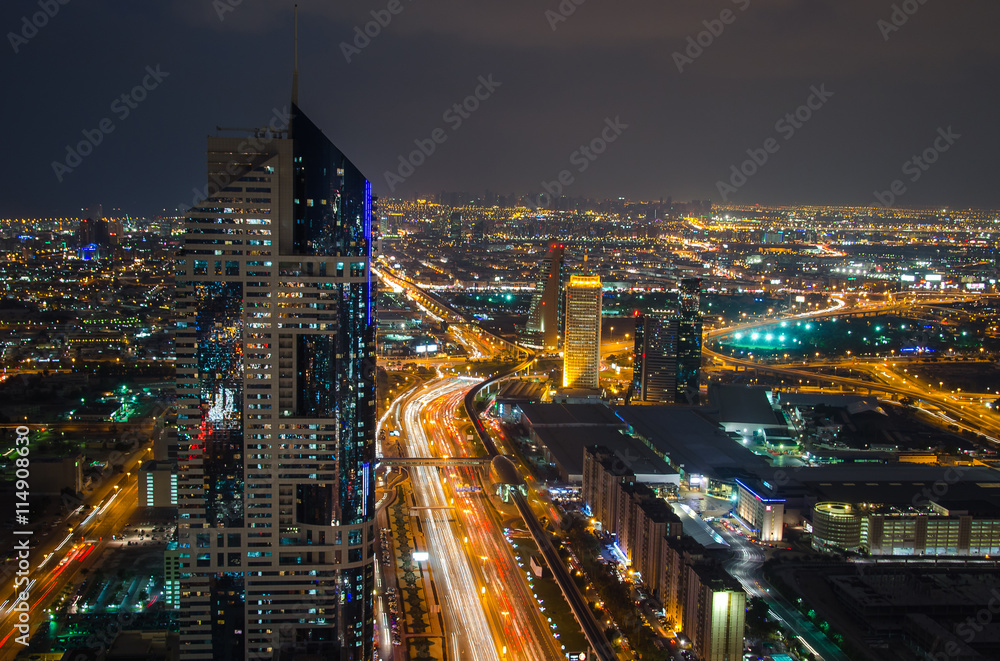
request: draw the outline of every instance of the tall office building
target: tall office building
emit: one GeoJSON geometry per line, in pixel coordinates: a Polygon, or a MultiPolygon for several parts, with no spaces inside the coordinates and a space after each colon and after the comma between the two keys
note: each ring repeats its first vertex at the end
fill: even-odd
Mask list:
{"type": "Polygon", "coordinates": [[[451,213],[448,222],[448,241],[451,246],[458,246],[465,242],[465,228],[463,220],[463,214],[457,211],[451,213]]]}
{"type": "Polygon", "coordinates": [[[76,236],[77,244],[82,246],[92,244],[104,247],[110,247],[112,244],[111,226],[108,220],[98,217],[90,217],[88,216],[80,220],[77,227],[76,236]]]}
{"type": "Polygon", "coordinates": [[[599,388],[602,301],[602,284],[599,276],[572,275],[565,289],[565,331],[564,346],[563,387],[595,390],[599,388]]]}
{"type": "Polygon", "coordinates": [[[633,394],[638,401],[656,403],[699,404],[702,331],[700,309],[700,279],[686,279],[681,282],[679,296],[679,313],[655,312],[640,316],[636,321],[634,349],[633,394]]]}
{"type": "Polygon", "coordinates": [[[633,368],[633,396],[638,401],[654,403],[678,403],[678,333],[679,322],[676,315],[665,312],[653,312],[636,318],[633,368]]]}
{"type": "Polygon", "coordinates": [[[702,320],[700,306],[701,278],[686,278],[681,280],[679,288],[679,299],[680,313],[678,321],[677,358],[677,371],[678,377],[676,402],[697,405],[700,401],[700,370],[702,359],[702,320]]]}
{"type": "Polygon", "coordinates": [[[208,138],[208,177],[221,188],[187,214],[183,249],[177,263],[178,320],[176,330],[178,414],[180,597],[181,657],[187,659],[285,659],[308,654],[344,661],[368,661],[373,657],[374,499],[375,359],[371,262],[372,185],[292,102],[288,129],[275,134],[262,129],[253,138],[208,138]]]}
{"type": "Polygon", "coordinates": [[[525,345],[533,348],[553,351],[558,349],[562,334],[564,280],[565,276],[564,261],[565,248],[563,244],[551,243],[541,263],[538,277],[522,339],[525,345]]]}

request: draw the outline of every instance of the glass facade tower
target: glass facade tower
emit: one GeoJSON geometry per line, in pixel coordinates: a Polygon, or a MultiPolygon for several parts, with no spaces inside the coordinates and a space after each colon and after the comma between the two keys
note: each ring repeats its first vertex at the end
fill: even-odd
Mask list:
{"type": "Polygon", "coordinates": [[[345,661],[369,660],[373,654],[375,384],[374,314],[370,270],[373,203],[370,182],[293,103],[288,129],[279,133],[261,131],[251,138],[208,138],[208,174],[218,190],[189,212],[176,270],[178,306],[176,329],[178,412],[178,548],[181,558],[181,657],[193,659],[283,659],[310,654],[345,661]]]}
{"type": "Polygon", "coordinates": [[[548,247],[546,255],[540,265],[539,274],[522,338],[524,344],[532,348],[553,351],[557,349],[562,338],[563,305],[564,299],[563,293],[565,273],[564,263],[565,245],[553,243],[548,247]]]}
{"type": "Polygon", "coordinates": [[[677,403],[678,381],[678,336],[679,322],[676,315],[664,312],[654,312],[636,317],[633,369],[633,390],[635,398],[640,401],[655,403],[677,403]]]}
{"type": "Polygon", "coordinates": [[[634,349],[633,396],[639,401],[655,403],[671,403],[697,405],[700,399],[700,371],[702,356],[702,324],[700,308],[700,279],[693,278],[681,280],[679,291],[679,313],[655,312],[637,317],[636,322],[634,349]]]}
{"type": "Polygon", "coordinates": [[[700,304],[701,278],[686,278],[681,280],[679,288],[679,301],[680,311],[677,330],[677,403],[697,405],[700,399],[700,371],[702,359],[702,319],[700,304]]]}

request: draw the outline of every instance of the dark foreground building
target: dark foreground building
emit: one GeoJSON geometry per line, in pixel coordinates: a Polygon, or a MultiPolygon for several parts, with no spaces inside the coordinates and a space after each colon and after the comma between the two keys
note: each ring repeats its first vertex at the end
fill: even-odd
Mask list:
{"type": "Polygon", "coordinates": [[[372,185],[293,102],[286,128],[261,130],[252,138],[208,138],[209,197],[187,214],[184,243],[177,264],[178,507],[181,562],[181,656],[186,659],[285,659],[307,654],[352,661],[373,658],[373,622],[375,365],[371,274],[372,185]]]}

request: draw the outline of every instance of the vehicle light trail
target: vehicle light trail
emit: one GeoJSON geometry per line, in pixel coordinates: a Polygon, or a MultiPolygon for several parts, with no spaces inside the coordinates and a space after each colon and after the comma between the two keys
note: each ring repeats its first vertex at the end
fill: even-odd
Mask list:
{"type": "MultiPolygon", "coordinates": [[[[445,603],[445,619],[450,625],[450,632],[463,632],[464,649],[457,657],[478,660],[499,660],[476,584],[464,550],[460,544],[448,510],[428,509],[423,511],[422,520],[434,582],[442,586],[442,597],[445,603]]],[[[411,399],[403,406],[403,418],[406,431],[406,451],[411,456],[433,456],[431,442],[424,433],[422,418],[423,411],[433,400],[445,393],[449,388],[464,387],[464,384],[439,383],[411,399]]],[[[427,467],[414,467],[411,471],[411,480],[417,504],[423,507],[448,506],[438,470],[427,467]]],[[[457,639],[451,638],[450,645],[458,645],[457,639]]]]}
{"type": "MultiPolygon", "coordinates": [[[[526,582],[523,570],[519,569],[492,510],[480,497],[454,490],[459,485],[471,485],[476,481],[472,469],[453,467],[443,469],[420,466],[409,469],[418,506],[420,510],[434,579],[444,594],[449,618],[447,645],[451,653],[459,658],[490,659],[524,659],[528,661],[546,661],[564,655],[526,582]],[[474,649],[458,651],[463,645],[474,649]]],[[[462,406],[469,379],[450,378],[433,382],[427,389],[422,389],[401,407],[405,435],[404,453],[410,456],[471,456],[472,452],[464,440],[465,436],[456,424],[456,412],[462,406]]]]}

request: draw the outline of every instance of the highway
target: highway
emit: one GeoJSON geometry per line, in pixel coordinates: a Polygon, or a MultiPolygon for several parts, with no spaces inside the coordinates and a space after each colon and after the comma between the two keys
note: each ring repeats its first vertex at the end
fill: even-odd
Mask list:
{"type": "MultiPolygon", "coordinates": [[[[970,405],[968,408],[955,397],[942,392],[934,392],[913,382],[903,381],[897,386],[870,381],[821,373],[786,365],[776,365],[760,363],[751,360],[732,357],[704,348],[705,354],[724,362],[754,369],[759,371],[792,376],[799,378],[848,386],[855,390],[873,392],[879,392],[907,397],[919,402],[925,402],[948,414],[945,421],[959,423],[966,428],[978,433],[982,433],[993,443],[1000,444],[1000,422],[995,419],[992,413],[986,418],[970,405]]],[[[851,366],[851,361],[844,361],[842,365],[851,366]]]]}
{"type": "MultiPolygon", "coordinates": [[[[475,661],[499,659],[469,559],[461,542],[438,469],[429,467],[411,467],[409,471],[416,505],[422,508],[420,517],[427,548],[431,576],[438,589],[448,637],[446,645],[449,656],[471,659],[475,661]]],[[[424,411],[437,397],[446,396],[452,388],[465,388],[465,383],[442,381],[421,389],[401,405],[401,448],[407,456],[434,456],[433,440],[429,438],[424,429],[424,411]]]]}
{"type": "MultiPolygon", "coordinates": [[[[882,383],[816,372],[801,368],[800,364],[770,364],[723,354],[711,349],[706,342],[702,349],[704,354],[721,362],[755,369],[760,371],[846,386],[859,391],[878,392],[910,398],[919,403],[923,402],[937,408],[946,415],[930,412],[941,417],[947,423],[956,423],[961,427],[977,433],[983,433],[993,444],[1000,444],[1000,422],[993,412],[963,401],[950,393],[934,389],[930,384],[924,387],[913,378],[897,374],[884,374],[889,383],[882,383]]],[[[850,306],[841,298],[834,297],[835,305],[829,308],[770,320],[759,320],[739,325],[715,329],[706,333],[706,339],[716,339],[737,332],[778,323],[783,320],[879,313],[892,311],[908,304],[893,300],[883,303],[850,306]]],[[[953,296],[938,296],[924,303],[955,300],[967,300],[969,295],[958,294],[953,296]]],[[[858,368],[855,359],[845,359],[835,365],[858,368]]],[[[884,360],[883,371],[888,371],[889,362],[884,360]]]]}
{"type": "MultiPolygon", "coordinates": [[[[474,563],[479,562],[483,577],[487,605],[496,630],[502,631],[501,646],[511,658],[545,659],[560,655],[561,651],[543,615],[525,578],[527,570],[519,567],[509,543],[505,537],[499,515],[484,492],[492,488],[486,466],[484,470],[460,469],[456,468],[445,470],[447,487],[455,499],[457,514],[464,537],[468,539],[474,563]],[[483,492],[456,492],[457,488],[481,486],[483,492]]],[[[446,397],[437,399],[427,412],[432,422],[432,435],[444,455],[453,457],[466,456],[478,452],[478,448],[465,440],[465,435],[455,422],[470,382],[465,379],[465,388],[453,391],[446,397]]]]}
{"type": "MultiPolygon", "coordinates": [[[[515,495],[513,500],[526,525],[583,631],[597,658],[603,661],[615,661],[617,657],[594,614],[554,548],[548,535],[544,530],[526,498],[512,491],[515,495]]],[[[508,374],[523,370],[532,364],[534,359],[530,359],[502,374],[497,375],[479,384],[464,395],[464,407],[489,455],[494,456],[500,453],[495,442],[481,420],[475,405],[476,393],[508,374]]]]}
{"type": "MultiPolygon", "coordinates": [[[[31,565],[29,579],[32,583],[28,598],[31,633],[34,634],[42,620],[44,611],[55,603],[66,586],[75,580],[81,569],[96,566],[114,534],[122,529],[134,513],[138,504],[138,467],[151,450],[151,445],[133,452],[124,469],[130,474],[111,475],[104,484],[87,497],[86,502],[92,511],[70,534],[62,522],[50,532],[42,532],[37,526],[31,538],[38,542],[38,546],[30,551],[29,561],[31,565]]],[[[0,661],[12,660],[23,648],[13,640],[21,634],[14,628],[18,615],[14,610],[14,583],[13,564],[16,560],[6,564],[12,568],[10,574],[4,574],[0,597],[5,600],[0,611],[0,661]]]]}
{"type": "MultiPolygon", "coordinates": [[[[134,476],[122,489],[110,488],[110,494],[92,516],[85,526],[81,524],[71,535],[63,529],[52,535],[30,553],[32,566],[29,576],[32,586],[28,597],[31,633],[35,633],[39,625],[48,621],[43,612],[55,604],[65,587],[75,581],[81,569],[97,567],[114,534],[122,530],[137,508],[137,480],[134,476]]],[[[0,661],[14,659],[23,648],[12,639],[20,635],[14,627],[17,622],[18,613],[13,610],[13,592],[7,593],[8,580],[5,578],[3,595],[6,600],[0,615],[0,661]]],[[[40,538],[42,533],[34,533],[40,538]]],[[[13,580],[8,584],[13,587],[13,580]]],[[[119,479],[110,480],[117,483],[119,479]]]]}
{"type": "MultiPolygon", "coordinates": [[[[549,538],[526,500],[515,498],[515,502],[528,530],[530,531],[591,646],[592,650],[601,661],[616,661],[617,657],[594,614],[553,547],[549,538]]],[[[475,329],[480,338],[485,337],[500,346],[505,346],[526,357],[525,361],[470,388],[465,383],[464,408],[489,456],[499,455],[496,444],[481,420],[475,406],[476,395],[489,385],[493,384],[509,375],[528,370],[534,361],[533,353],[479,329],[475,329]]],[[[422,308],[442,319],[450,319],[458,322],[459,314],[436,299],[428,296],[413,283],[379,272],[378,275],[397,288],[408,290],[412,300],[417,301],[422,308]]],[[[403,422],[405,428],[419,430],[418,434],[423,435],[417,415],[403,422]]],[[[410,448],[411,456],[435,456],[436,452],[423,451],[419,448],[410,448]]],[[[543,659],[560,658],[562,653],[555,657],[542,655],[543,659]]],[[[428,442],[424,449],[430,450],[432,445],[428,442]]],[[[536,658],[519,656],[513,658],[536,658]]],[[[428,471],[426,467],[417,471],[428,471]]]]}
{"type": "MultiPolygon", "coordinates": [[[[559,646],[549,629],[503,534],[498,520],[484,495],[456,491],[456,487],[466,487],[476,482],[475,468],[410,466],[408,470],[427,547],[431,577],[436,586],[445,620],[448,654],[454,659],[522,659],[543,661],[561,656],[559,646]]],[[[465,379],[449,378],[436,380],[404,397],[396,414],[401,430],[400,447],[405,456],[428,457],[467,456],[470,451],[454,422],[456,412],[471,382],[465,379]]]]}
{"type": "MultiPolygon", "coordinates": [[[[500,652],[504,659],[550,659],[564,657],[527,585],[525,572],[517,567],[510,548],[500,533],[500,524],[490,506],[477,497],[465,497],[467,506],[456,511],[464,533],[462,538],[472,540],[484,568],[480,592],[485,598],[492,628],[497,633],[500,652]]],[[[430,395],[418,394],[403,403],[402,425],[407,448],[404,454],[417,457],[446,456],[464,454],[463,450],[447,442],[447,435],[459,440],[464,437],[453,425],[457,407],[462,403],[490,457],[499,452],[475,411],[475,395],[488,383],[493,383],[506,375],[525,370],[533,363],[530,352],[471,325],[465,325],[456,337],[465,344],[471,355],[476,353],[491,356],[506,350],[526,355],[526,361],[470,388],[470,381],[452,380],[436,381],[425,386],[430,395]],[[433,406],[435,395],[448,402],[448,415],[441,417],[441,404],[433,406]],[[422,427],[418,412],[426,408],[428,416],[422,427]],[[423,431],[431,427],[432,440],[428,441],[423,431]]],[[[558,577],[561,568],[563,590],[577,595],[576,603],[570,602],[576,616],[593,621],[590,633],[601,648],[608,648],[604,634],[559,559],[555,557],[554,572],[558,577]]],[[[458,313],[425,296],[413,283],[388,276],[387,280],[399,288],[410,290],[411,295],[438,317],[458,322],[458,313]]],[[[410,468],[414,481],[426,482],[434,469],[423,467],[410,468]]],[[[427,502],[444,503],[443,489],[435,485],[427,502]]],[[[541,527],[529,507],[521,513],[527,516],[526,522],[541,527]]],[[[546,546],[554,554],[547,537],[543,536],[540,546],[545,554],[546,546]]],[[[601,659],[616,659],[602,650],[601,659]]],[[[449,473],[453,484],[456,478],[453,468],[449,473]]],[[[452,559],[454,564],[462,561],[456,554],[452,559]]],[[[429,513],[441,510],[424,510],[429,513]]]]}
{"type": "MultiPolygon", "coordinates": [[[[411,280],[401,278],[393,273],[386,263],[382,261],[382,267],[373,267],[371,272],[396,291],[405,292],[413,304],[437,321],[445,321],[451,325],[464,327],[466,331],[476,336],[475,342],[466,345],[470,356],[479,353],[489,354],[509,351],[518,355],[531,356],[530,351],[501,337],[482,330],[465,314],[449,306],[435,295],[427,291],[411,280]]],[[[464,341],[460,334],[459,341],[464,341]]]]}

